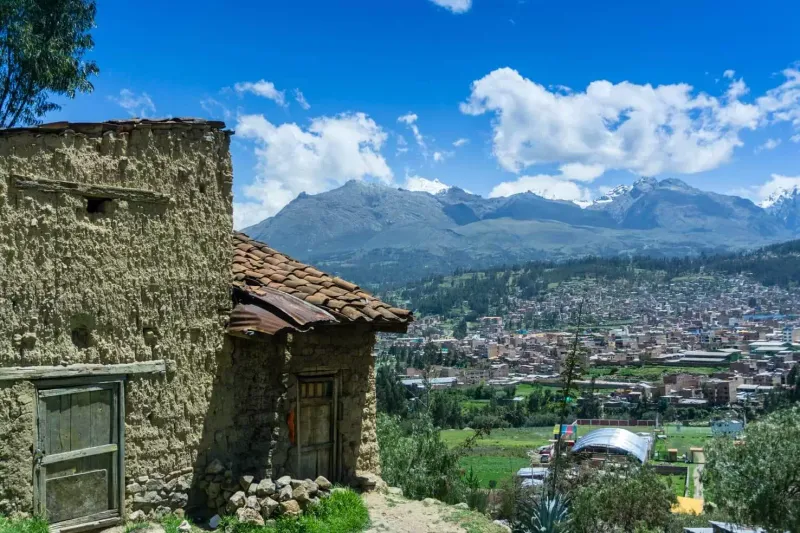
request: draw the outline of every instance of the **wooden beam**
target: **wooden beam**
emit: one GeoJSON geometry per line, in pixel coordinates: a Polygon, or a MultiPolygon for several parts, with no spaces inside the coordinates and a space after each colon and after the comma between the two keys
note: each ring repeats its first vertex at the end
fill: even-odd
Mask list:
{"type": "Polygon", "coordinates": [[[41,465],[47,465],[59,462],[82,458],[102,454],[117,452],[119,448],[117,444],[108,444],[104,445],[81,449],[50,455],[46,455],[42,458],[41,465]]]}
{"type": "Polygon", "coordinates": [[[62,378],[121,375],[140,374],[166,374],[166,361],[161,360],[154,361],[105,365],[99,364],[77,364],[61,366],[0,367],[0,381],[19,380],[28,380],[62,378]]]}
{"type": "Polygon", "coordinates": [[[62,193],[81,195],[85,197],[119,199],[135,202],[156,203],[169,203],[171,199],[170,195],[143,189],[129,188],[106,185],[95,185],[61,180],[31,179],[14,175],[13,180],[14,186],[19,189],[37,190],[41,192],[62,193]]]}

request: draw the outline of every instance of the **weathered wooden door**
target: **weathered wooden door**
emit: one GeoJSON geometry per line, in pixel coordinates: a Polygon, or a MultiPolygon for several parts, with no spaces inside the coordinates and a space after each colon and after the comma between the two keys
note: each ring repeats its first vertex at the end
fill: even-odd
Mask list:
{"type": "Polygon", "coordinates": [[[337,455],[337,439],[336,422],[337,418],[336,381],[333,377],[304,379],[299,380],[299,407],[297,420],[299,443],[299,457],[298,478],[303,479],[314,479],[318,476],[323,476],[331,480],[336,479],[337,455]]]}
{"type": "Polygon", "coordinates": [[[122,499],[122,471],[123,437],[121,419],[122,381],[78,386],[40,389],[38,393],[38,439],[35,459],[36,509],[52,524],[64,527],[86,523],[107,521],[120,516],[120,503],[122,499]]]}

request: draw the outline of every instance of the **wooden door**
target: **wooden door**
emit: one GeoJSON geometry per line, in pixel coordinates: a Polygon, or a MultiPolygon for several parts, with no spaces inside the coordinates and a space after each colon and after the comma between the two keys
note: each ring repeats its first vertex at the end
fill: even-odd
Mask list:
{"type": "Polygon", "coordinates": [[[121,516],[123,447],[120,398],[123,384],[118,382],[69,387],[40,389],[38,393],[38,435],[35,456],[36,500],[37,511],[48,519],[51,525],[67,526],[112,519],[121,516]]]}
{"type": "Polygon", "coordinates": [[[335,480],[337,463],[336,458],[336,382],[334,378],[303,379],[299,380],[299,407],[297,420],[299,444],[298,475],[299,479],[314,479],[318,476],[323,476],[330,480],[335,480]]]}

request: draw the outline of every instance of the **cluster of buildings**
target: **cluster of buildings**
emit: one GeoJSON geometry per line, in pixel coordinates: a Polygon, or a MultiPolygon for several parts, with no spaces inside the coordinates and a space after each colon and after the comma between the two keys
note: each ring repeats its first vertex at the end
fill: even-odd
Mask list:
{"type": "MultiPolygon", "coordinates": [[[[585,370],[597,369],[594,387],[609,393],[609,406],[658,395],[679,406],[716,406],[757,400],[776,388],[786,385],[790,370],[800,358],[800,292],[778,287],[766,287],[744,276],[704,276],[668,281],[650,275],[639,281],[579,279],[561,283],[534,301],[511,297],[508,307],[470,323],[466,337],[458,340],[452,336],[454,319],[426,315],[410,327],[406,336],[380,339],[378,350],[398,349],[413,352],[431,344],[447,355],[459,354],[458,364],[434,366],[433,373],[439,387],[480,384],[556,383],[567,357],[577,345],[585,370]],[[551,323],[554,316],[562,329],[531,327],[551,323]],[[575,328],[577,308],[582,307],[580,327],[575,328]],[[656,381],[650,376],[662,376],[656,381]]],[[[408,380],[421,379],[422,369],[409,367],[406,371],[408,380]]]]}

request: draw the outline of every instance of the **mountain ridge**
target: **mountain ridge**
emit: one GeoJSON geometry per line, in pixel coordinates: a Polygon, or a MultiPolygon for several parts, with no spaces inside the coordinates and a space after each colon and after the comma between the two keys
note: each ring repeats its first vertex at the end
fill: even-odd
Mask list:
{"type": "Polygon", "coordinates": [[[315,195],[301,194],[275,215],[243,230],[247,234],[289,254],[365,284],[407,281],[431,274],[447,273],[456,268],[472,268],[524,261],[545,259],[562,260],[590,255],[607,256],[629,255],[675,256],[733,251],[789,240],[798,234],[800,202],[776,202],[768,210],[740,197],[702,191],[676,179],[641,178],[632,185],[615,188],[605,201],[583,208],[571,202],[550,200],[530,192],[497,198],[484,198],[454,186],[434,193],[399,189],[380,184],[351,181],[336,189],[315,195]]]}

